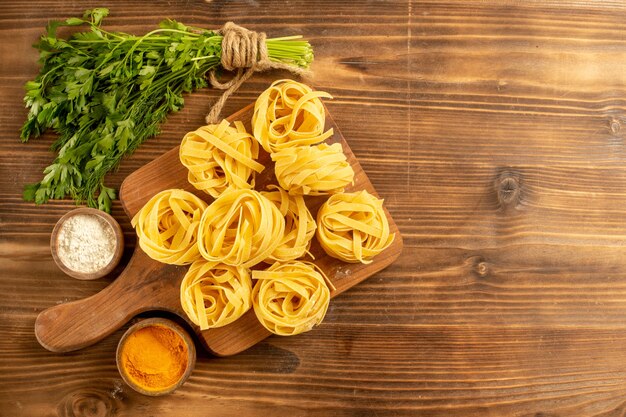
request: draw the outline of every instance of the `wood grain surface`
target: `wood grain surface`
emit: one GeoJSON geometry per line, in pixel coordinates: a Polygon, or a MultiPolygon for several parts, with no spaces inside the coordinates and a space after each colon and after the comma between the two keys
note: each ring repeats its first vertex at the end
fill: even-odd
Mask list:
{"type": "MultiPolygon", "coordinates": [[[[626,414],[626,45],[626,4],[622,1],[423,1],[245,0],[80,1],[5,1],[0,2],[0,409],[1,416],[428,416],[612,417],[626,414]],[[47,245],[54,222],[74,204],[63,200],[39,208],[20,200],[22,184],[36,181],[53,156],[48,149],[54,138],[51,134],[22,146],[17,135],[26,113],[22,104],[23,84],[37,73],[37,52],[31,48],[49,19],[71,17],[94,5],[111,7],[110,28],[143,34],[167,16],[204,27],[218,27],[228,20],[277,36],[302,33],[315,45],[314,86],[334,94],[327,106],[403,234],[405,247],[401,257],[390,267],[332,301],[325,323],[313,332],[293,338],[272,337],[240,355],[221,359],[200,354],[194,373],[182,390],[164,398],[146,398],[124,386],[115,367],[115,350],[121,330],[94,346],[65,355],[48,352],[38,344],[32,331],[37,314],[49,306],[95,294],[113,278],[81,283],[56,269],[47,245]]],[[[148,141],[107,180],[116,187],[133,171],[176,145],[184,133],[199,126],[217,91],[201,91],[187,96],[185,109],[169,118],[160,136],[148,141]]],[[[270,81],[288,74],[273,72],[255,75],[227,102],[227,115],[252,101],[270,81]]],[[[118,201],[112,213],[122,223],[128,246],[122,264],[127,263],[136,240],[118,201]]]]}

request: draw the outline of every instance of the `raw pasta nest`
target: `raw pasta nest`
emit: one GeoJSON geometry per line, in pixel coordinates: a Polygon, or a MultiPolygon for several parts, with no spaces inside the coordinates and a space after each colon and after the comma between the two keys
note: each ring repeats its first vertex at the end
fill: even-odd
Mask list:
{"type": "Polygon", "coordinates": [[[313,91],[310,87],[292,80],[277,80],[257,98],[252,119],[253,134],[267,152],[275,152],[283,148],[316,144],[322,142],[333,135],[333,129],[324,132],[325,120],[325,110],[320,98],[333,98],[330,94],[320,91],[313,91]]]}
{"type": "Polygon", "coordinates": [[[200,258],[197,243],[197,232],[203,211],[208,207],[206,203],[193,194],[181,189],[170,189],[161,192],[152,197],[134,217],[131,222],[137,233],[141,249],[153,259],[168,264],[183,265],[191,263],[200,258]]]}
{"type": "Polygon", "coordinates": [[[181,305],[190,320],[203,330],[221,327],[234,322],[251,308],[251,293],[252,287],[250,275],[248,269],[202,260],[198,260],[192,264],[181,283],[180,294],[181,305]]]}
{"type": "Polygon", "coordinates": [[[198,247],[201,254],[207,261],[222,262],[228,265],[241,266],[247,268],[254,266],[269,257],[280,243],[284,234],[285,220],[277,206],[258,192],[253,190],[233,190],[224,193],[207,208],[202,216],[198,232],[198,247]]]}
{"type": "Polygon", "coordinates": [[[364,190],[359,192],[336,194],[332,196],[320,207],[317,217],[318,228],[317,233],[318,241],[327,254],[344,261],[355,263],[372,263],[372,258],[388,247],[394,240],[396,234],[390,234],[387,218],[383,209],[383,200],[375,197],[364,190]]]}
{"type": "Polygon", "coordinates": [[[252,136],[246,132],[244,125],[236,120],[233,128],[226,119],[218,125],[208,125],[186,134],[183,139],[179,151],[180,162],[188,169],[188,181],[196,188],[203,191],[216,198],[228,189],[254,189],[254,172],[259,173],[264,169],[263,165],[255,161],[259,152],[259,146],[252,136]]]}
{"type": "Polygon", "coordinates": [[[291,196],[284,190],[279,187],[273,185],[268,187],[277,191],[266,191],[261,193],[278,207],[285,220],[285,231],[279,245],[269,257],[271,260],[282,261],[294,260],[303,256],[308,252],[316,229],[316,223],[306,205],[303,196],[291,196]]]}
{"type": "Polygon", "coordinates": [[[264,271],[252,271],[252,277],[257,280],[252,293],[254,311],[258,319],[265,328],[276,335],[289,336],[308,331],[323,320],[329,304],[330,296],[330,291],[326,283],[327,278],[319,268],[312,263],[297,261],[291,261],[284,263],[276,262],[264,271]]]}
{"type": "Polygon", "coordinates": [[[330,145],[323,143],[316,146],[309,146],[285,149],[270,155],[275,164],[275,173],[279,184],[291,194],[316,195],[330,194],[343,192],[346,186],[354,182],[354,170],[347,161],[340,142],[330,145]]]}

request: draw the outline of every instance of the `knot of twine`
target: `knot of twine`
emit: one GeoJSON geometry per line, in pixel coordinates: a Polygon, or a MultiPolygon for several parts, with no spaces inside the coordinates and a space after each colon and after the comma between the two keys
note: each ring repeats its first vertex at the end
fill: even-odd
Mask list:
{"type": "Polygon", "coordinates": [[[285,69],[298,76],[309,76],[311,71],[289,64],[270,60],[267,49],[265,33],[248,30],[232,22],[227,22],[218,32],[223,35],[221,58],[221,64],[224,69],[230,71],[237,71],[232,79],[224,83],[218,82],[214,71],[209,72],[209,79],[212,87],[226,91],[221,96],[213,105],[206,118],[207,124],[213,124],[218,122],[221,111],[226,101],[254,72],[272,69],[285,69]]]}

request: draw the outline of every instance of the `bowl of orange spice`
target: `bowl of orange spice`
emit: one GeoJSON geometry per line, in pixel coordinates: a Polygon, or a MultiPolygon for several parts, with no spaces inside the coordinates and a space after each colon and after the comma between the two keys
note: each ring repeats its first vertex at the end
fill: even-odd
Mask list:
{"type": "Polygon", "coordinates": [[[144,395],[157,396],[171,393],[180,387],[189,377],[195,365],[196,353],[194,344],[187,331],[173,321],[161,318],[150,318],[139,322],[130,327],[124,334],[119,342],[116,354],[116,361],[121,377],[131,388],[144,395]]]}

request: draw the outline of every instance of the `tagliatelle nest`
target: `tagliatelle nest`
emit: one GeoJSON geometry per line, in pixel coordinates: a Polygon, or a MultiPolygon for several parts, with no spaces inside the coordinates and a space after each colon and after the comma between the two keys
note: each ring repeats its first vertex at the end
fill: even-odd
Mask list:
{"type": "Polygon", "coordinates": [[[271,154],[271,158],[275,163],[275,173],[279,184],[291,194],[300,195],[317,195],[332,194],[344,191],[345,187],[353,183],[355,174],[344,153],[340,142],[330,145],[323,143],[316,146],[310,146],[290,148],[271,154]]]}
{"type": "Polygon", "coordinates": [[[251,308],[251,294],[252,286],[249,271],[245,268],[226,265],[221,263],[198,260],[192,264],[181,283],[180,294],[181,305],[190,320],[203,330],[221,327],[234,322],[251,308]]]}
{"type": "Polygon", "coordinates": [[[326,283],[327,279],[321,270],[313,264],[308,262],[292,261],[284,263],[277,262],[264,271],[252,271],[252,278],[257,280],[252,293],[254,311],[258,319],[265,328],[276,335],[289,336],[308,331],[323,320],[329,304],[330,296],[330,291],[326,283]]]}
{"type": "Polygon", "coordinates": [[[196,188],[203,191],[216,198],[229,189],[254,189],[254,172],[259,173],[265,169],[263,165],[254,160],[258,158],[259,146],[252,136],[246,132],[244,125],[238,121],[234,122],[233,128],[226,119],[218,125],[207,125],[185,135],[181,143],[179,154],[180,161],[188,170],[188,181],[196,188]]]}
{"type": "Polygon", "coordinates": [[[383,206],[383,201],[364,190],[356,193],[342,193],[333,195],[320,207],[317,217],[318,228],[317,233],[318,241],[327,254],[343,261],[355,263],[371,263],[373,257],[379,254],[393,242],[396,234],[390,234],[388,221],[383,206]]]}
{"type": "Polygon", "coordinates": [[[333,135],[333,129],[324,132],[325,122],[325,109],[320,98],[333,98],[330,94],[320,91],[314,91],[306,85],[292,80],[277,80],[257,98],[252,119],[253,134],[267,152],[271,153],[287,148],[317,144],[322,142],[333,135]]]}
{"type": "Polygon", "coordinates": [[[132,219],[131,224],[136,230],[141,249],[151,258],[164,263],[170,264],[183,265],[191,263],[200,258],[196,236],[202,214],[207,207],[206,203],[193,194],[180,189],[169,189],[161,192],[152,197],[132,219]]]}
{"type": "Polygon", "coordinates": [[[236,190],[225,192],[204,211],[198,230],[198,247],[200,253],[207,261],[222,262],[228,265],[241,266],[247,268],[254,266],[269,257],[280,243],[284,234],[285,220],[276,205],[258,192],[253,190],[236,190]]]}
{"type": "Polygon", "coordinates": [[[287,261],[296,259],[305,255],[309,249],[316,229],[316,223],[306,205],[303,196],[291,196],[284,190],[276,186],[271,186],[267,188],[274,190],[260,193],[274,203],[279,209],[281,213],[285,218],[285,229],[284,234],[277,248],[270,255],[269,259],[279,261],[287,261]]]}

